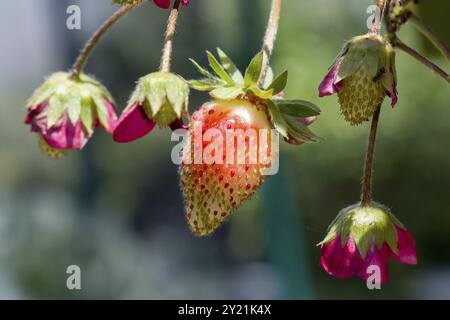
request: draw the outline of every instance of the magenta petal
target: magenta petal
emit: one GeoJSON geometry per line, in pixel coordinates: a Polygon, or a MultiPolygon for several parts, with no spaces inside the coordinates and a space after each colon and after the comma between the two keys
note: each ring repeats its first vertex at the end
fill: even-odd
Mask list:
{"type": "Polygon", "coordinates": [[[398,101],[398,95],[396,83],[394,81],[392,88],[390,92],[388,92],[388,95],[391,99],[391,105],[392,107],[396,105],[398,101]]]}
{"type": "Polygon", "coordinates": [[[154,0],[154,3],[159,7],[164,9],[168,9],[170,6],[170,0],[154,0]]]}
{"type": "Polygon", "coordinates": [[[385,242],[381,250],[375,246],[370,250],[368,251],[360,270],[358,275],[361,279],[366,280],[374,273],[368,268],[371,266],[378,266],[380,273],[380,284],[384,284],[388,282],[389,278],[388,267],[388,260],[390,253],[390,251],[385,242]]]}
{"type": "Polygon", "coordinates": [[[32,120],[45,108],[45,104],[38,104],[28,109],[28,111],[25,120],[25,124],[31,124],[32,120]]]}
{"type": "Polygon", "coordinates": [[[119,143],[124,143],[131,142],[140,138],[152,131],[156,123],[153,121],[148,119],[141,109],[141,105],[136,104],[126,108],[124,112],[117,123],[113,133],[113,140],[119,143]]]}
{"type": "Polygon", "coordinates": [[[398,255],[392,252],[391,256],[400,263],[413,265],[417,264],[417,258],[415,245],[415,240],[411,233],[401,228],[397,227],[396,228],[398,240],[398,255]]]}
{"type": "Polygon", "coordinates": [[[48,103],[30,113],[26,120],[28,120],[32,131],[39,133],[46,142],[53,148],[67,150],[74,149],[78,150],[83,148],[91,137],[85,131],[80,121],[78,121],[74,126],[69,119],[68,115],[64,114],[60,120],[55,125],[50,128],[47,128],[47,120],[46,109],[48,109],[48,103]]]}
{"type": "Polygon", "coordinates": [[[172,131],[174,131],[178,129],[182,129],[187,130],[188,128],[188,126],[184,124],[183,120],[182,119],[178,119],[176,120],[170,124],[170,127],[172,131]]]}
{"type": "Polygon", "coordinates": [[[79,120],[74,126],[70,121],[68,116],[65,114],[61,120],[54,126],[49,129],[45,129],[41,130],[41,134],[45,141],[52,147],[56,149],[75,149],[79,150],[83,148],[86,144],[90,138],[83,129],[81,122],[79,120]]]}
{"type": "Polygon", "coordinates": [[[106,100],[105,99],[105,104],[107,111],[108,121],[108,125],[107,129],[105,126],[104,128],[107,132],[112,134],[115,128],[117,121],[117,117],[115,109],[115,107],[110,101],[106,100]]]}
{"type": "Polygon", "coordinates": [[[339,84],[335,83],[336,79],[340,66],[342,62],[342,58],[338,58],[335,63],[330,69],[328,73],[323,80],[319,86],[319,96],[322,97],[331,95],[338,92],[339,90],[339,84]]]}
{"type": "Polygon", "coordinates": [[[348,278],[357,274],[360,268],[362,262],[355,243],[351,236],[344,247],[341,244],[341,237],[339,236],[330,242],[322,245],[320,266],[329,274],[338,278],[348,278]]]}

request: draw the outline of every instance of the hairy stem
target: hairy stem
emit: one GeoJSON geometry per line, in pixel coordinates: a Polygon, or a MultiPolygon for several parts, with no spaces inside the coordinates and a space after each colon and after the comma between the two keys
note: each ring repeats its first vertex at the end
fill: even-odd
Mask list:
{"type": "Polygon", "coordinates": [[[393,42],[394,46],[398,48],[411,56],[416,59],[425,66],[431,70],[436,74],[440,76],[450,83],[450,75],[438,66],[412,48],[407,45],[400,40],[401,39],[396,38],[393,42]]]}
{"type": "Polygon", "coordinates": [[[176,0],[173,7],[168,20],[166,32],[165,37],[165,41],[162,55],[160,67],[160,71],[166,72],[170,72],[171,66],[171,62],[173,50],[173,39],[175,34],[181,0],[176,0]]]}
{"type": "Polygon", "coordinates": [[[71,79],[78,79],[87,62],[89,57],[93,50],[100,40],[111,27],[121,18],[130,11],[144,2],[142,1],[138,1],[136,2],[122,7],[118,10],[102,24],[98,30],[96,31],[83,48],[78,57],[72,68],[71,75],[71,79]]]}
{"type": "Polygon", "coordinates": [[[258,85],[261,85],[266,77],[267,71],[270,65],[270,58],[272,54],[278,31],[281,11],[282,4],[282,0],[272,0],[272,4],[271,11],[264,39],[262,51],[263,53],[263,65],[259,80],[258,81],[258,85]]]}
{"type": "Polygon", "coordinates": [[[426,25],[423,22],[419,17],[414,14],[412,14],[409,19],[408,21],[409,21],[414,24],[417,29],[432,42],[435,47],[439,50],[448,61],[450,61],[450,49],[432,30],[426,25]]]}
{"type": "Polygon", "coordinates": [[[372,27],[371,32],[376,34],[380,34],[383,18],[385,10],[386,10],[387,0],[378,0],[377,3],[377,5],[380,11],[380,16],[375,18],[375,22],[372,27]]]}
{"type": "Polygon", "coordinates": [[[381,109],[381,104],[375,112],[373,116],[372,121],[369,138],[368,147],[365,159],[364,171],[363,176],[362,182],[361,197],[361,202],[362,206],[370,206],[372,199],[372,181],[373,165],[375,145],[377,132],[380,113],[381,109]]]}

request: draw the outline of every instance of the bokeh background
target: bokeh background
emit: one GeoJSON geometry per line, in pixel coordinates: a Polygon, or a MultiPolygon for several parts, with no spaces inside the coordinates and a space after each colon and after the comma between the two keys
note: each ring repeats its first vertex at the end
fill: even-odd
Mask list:
{"type": "MultiPolygon", "coordinates": [[[[339,114],[336,97],[317,98],[317,86],[345,40],[366,32],[367,8],[371,0],[285,0],[279,38],[273,59],[273,67],[278,72],[288,69],[290,73],[286,96],[312,100],[322,108],[323,113],[313,128],[325,141],[300,147],[283,145],[280,173],[269,179],[253,199],[233,214],[231,219],[211,237],[199,239],[193,236],[185,222],[176,166],[170,161],[170,131],[157,130],[140,141],[125,145],[114,144],[110,136],[99,130],[82,153],[73,153],[59,161],[51,161],[38,150],[37,139],[23,123],[26,100],[46,76],[57,70],[67,70],[90,35],[115,9],[108,0],[3,0],[0,17],[0,298],[227,299],[312,299],[450,298],[450,104],[450,91],[447,83],[402,53],[398,53],[399,104],[392,110],[386,101],[382,112],[375,167],[375,194],[377,200],[389,206],[416,237],[420,264],[412,267],[390,263],[391,282],[378,291],[369,291],[360,279],[338,280],[330,277],[318,267],[319,249],[315,246],[323,237],[327,227],[340,209],[357,201],[369,124],[356,128],[348,126],[339,114]],[[66,27],[66,8],[73,3],[82,9],[82,30],[69,31],[66,27]],[[74,263],[82,269],[82,291],[66,289],[66,268],[74,263]]],[[[259,49],[270,5],[269,0],[192,0],[192,5],[182,13],[175,43],[174,70],[187,78],[197,77],[189,56],[205,64],[205,50],[220,46],[243,68],[259,49]]],[[[157,69],[167,13],[148,3],[118,23],[94,52],[87,69],[109,87],[121,111],[138,78],[157,69]]],[[[419,14],[450,42],[450,29],[445,19],[450,3],[443,1],[424,1],[419,14]]],[[[410,25],[399,33],[403,39],[445,67],[450,68],[410,25]]],[[[205,94],[192,93],[191,111],[208,98],[205,94]]]]}

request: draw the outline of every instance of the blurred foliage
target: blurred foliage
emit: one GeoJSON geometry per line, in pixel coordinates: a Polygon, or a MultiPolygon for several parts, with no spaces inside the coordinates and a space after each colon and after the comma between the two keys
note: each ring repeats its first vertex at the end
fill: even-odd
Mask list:
{"type": "MultiPolygon", "coordinates": [[[[357,128],[348,126],[339,113],[336,97],[318,99],[317,87],[345,40],[366,31],[366,8],[370,1],[350,0],[286,1],[273,66],[277,73],[288,68],[290,74],[286,95],[315,101],[324,111],[313,129],[326,140],[319,143],[298,147],[283,145],[283,163],[289,163],[289,170],[279,177],[270,177],[291,186],[297,213],[293,237],[299,243],[274,242],[271,223],[290,209],[284,201],[267,217],[267,201],[280,196],[279,191],[260,192],[233,215],[232,219],[211,238],[199,239],[192,236],[184,220],[176,167],[170,160],[171,144],[169,131],[157,130],[140,141],[126,145],[116,145],[105,133],[97,133],[83,153],[73,154],[58,162],[47,159],[39,151],[36,139],[22,123],[24,102],[46,74],[69,67],[83,42],[113,10],[109,1],[41,0],[40,8],[33,0],[5,0],[3,4],[17,14],[36,15],[21,27],[21,35],[10,37],[7,28],[0,28],[0,38],[10,41],[7,46],[28,58],[23,61],[11,58],[12,52],[5,48],[1,61],[12,65],[16,72],[1,75],[0,144],[0,277],[0,297],[51,298],[269,298],[286,297],[283,269],[279,265],[280,260],[293,261],[289,250],[299,250],[298,272],[309,281],[303,285],[311,298],[416,298],[441,293],[428,281],[430,270],[449,268],[450,225],[449,204],[450,163],[449,142],[450,90],[445,82],[402,53],[398,53],[399,104],[393,110],[387,102],[383,105],[375,166],[375,198],[390,207],[416,237],[420,263],[416,268],[391,263],[391,282],[380,291],[372,292],[359,279],[339,280],[330,277],[318,267],[319,251],[315,246],[322,238],[328,225],[341,208],[358,201],[360,179],[369,124],[357,128]],[[83,11],[83,29],[78,32],[64,29],[67,5],[78,3],[83,11]],[[71,264],[81,265],[83,279],[81,292],[67,291],[65,268],[71,264]],[[28,59],[39,59],[31,71],[23,68],[28,59]],[[47,40],[31,48],[26,38],[47,40]]],[[[196,77],[196,72],[186,58],[191,57],[205,65],[204,50],[220,46],[243,68],[259,48],[270,3],[262,0],[192,0],[192,5],[182,13],[175,41],[174,70],[186,78],[196,77]]],[[[149,3],[119,22],[96,50],[88,66],[88,72],[96,75],[112,92],[121,111],[138,78],[157,69],[167,12],[156,8],[149,3]]],[[[400,36],[409,43],[420,47],[424,42],[412,27],[404,26],[400,36]]],[[[191,111],[208,98],[205,94],[192,93],[191,111]]],[[[438,16],[441,4],[435,4],[436,13],[423,15],[427,22],[438,16]]],[[[442,37],[450,37],[450,28],[439,28],[442,37]]],[[[450,287],[448,279],[443,278],[439,285],[450,287]]],[[[436,57],[438,63],[445,66],[445,61],[436,57]]]]}

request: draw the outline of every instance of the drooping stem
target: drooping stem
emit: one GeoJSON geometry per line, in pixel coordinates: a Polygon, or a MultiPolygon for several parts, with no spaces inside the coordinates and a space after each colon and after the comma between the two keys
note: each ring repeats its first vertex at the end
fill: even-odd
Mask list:
{"type": "Polygon", "coordinates": [[[386,10],[387,0],[378,0],[377,3],[378,9],[379,7],[380,12],[379,16],[375,18],[375,22],[372,27],[371,32],[377,34],[379,34],[381,30],[382,23],[385,10],[386,10]]]}
{"type": "Polygon", "coordinates": [[[363,176],[362,182],[361,197],[361,202],[362,206],[369,206],[372,201],[372,181],[373,165],[375,145],[377,132],[380,113],[381,109],[381,104],[375,112],[373,116],[372,121],[369,137],[368,147],[365,159],[364,171],[363,176]]]}
{"type": "Polygon", "coordinates": [[[409,19],[408,21],[409,21],[414,24],[417,29],[432,42],[435,47],[442,53],[445,58],[450,62],[450,49],[432,30],[426,25],[423,22],[419,17],[414,14],[412,14],[409,19]]]}
{"type": "Polygon", "coordinates": [[[102,37],[117,21],[130,11],[141,4],[142,4],[143,0],[139,0],[134,3],[126,5],[122,7],[118,10],[102,24],[99,28],[88,41],[80,53],[77,59],[72,68],[71,75],[71,79],[77,79],[80,75],[85,66],[92,51],[98,43],[102,37]]]}
{"type": "Polygon", "coordinates": [[[396,38],[393,42],[394,46],[400,49],[411,56],[416,59],[425,66],[431,70],[435,73],[443,78],[448,82],[450,83],[450,75],[438,66],[422,55],[414,49],[410,47],[401,41],[400,39],[396,38]]]}
{"type": "Polygon", "coordinates": [[[165,37],[165,41],[162,55],[160,67],[160,71],[166,72],[170,72],[171,66],[171,62],[173,50],[173,39],[175,34],[179,11],[181,0],[176,0],[170,14],[168,21],[167,26],[165,37]]]}
{"type": "Polygon", "coordinates": [[[262,51],[263,53],[263,59],[262,70],[258,81],[258,85],[261,85],[263,83],[267,73],[267,71],[270,65],[270,58],[272,54],[278,31],[282,4],[282,0],[272,0],[272,4],[271,11],[264,39],[262,51]]]}

